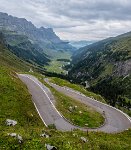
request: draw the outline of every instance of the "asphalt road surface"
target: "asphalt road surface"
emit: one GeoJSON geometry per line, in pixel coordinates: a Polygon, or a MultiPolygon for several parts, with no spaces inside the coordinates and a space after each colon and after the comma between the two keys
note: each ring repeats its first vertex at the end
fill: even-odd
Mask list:
{"type": "MultiPolygon", "coordinates": [[[[77,126],[75,126],[66,120],[59,112],[56,108],[55,105],[55,100],[50,90],[38,80],[38,79],[31,75],[23,74],[18,74],[19,78],[27,85],[29,91],[32,96],[32,99],[37,111],[45,125],[46,126],[50,125],[51,124],[55,124],[56,128],[59,130],[66,131],[70,131],[74,129],[78,129],[86,131],[87,129],[87,128],[81,128],[77,126]]],[[[66,87],[61,87],[55,84],[49,82],[47,78],[45,81],[58,91],[63,93],[85,104],[86,105],[93,107],[94,109],[102,114],[104,113],[105,118],[105,122],[104,125],[98,128],[94,129],[89,129],[87,130],[96,131],[102,131],[108,133],[120,132],[128,129],[131,128],[131,121],[130,117],[119,110],[115,108],[90,98],[78,92],[66,87]]]]}

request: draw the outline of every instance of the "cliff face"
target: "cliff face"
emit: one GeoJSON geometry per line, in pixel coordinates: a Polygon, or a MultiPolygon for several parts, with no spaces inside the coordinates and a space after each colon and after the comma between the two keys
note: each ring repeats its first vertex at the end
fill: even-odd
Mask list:
{"type": "Polygon", "coordinates": [[[59,43],[61,42],[60,38],[57,36],[56,35],[53,31],[53,29],[49,28],[45,28],[43,27],[39,28],[35,27],[32,23],[23,18],[19,18],[11,16],[5,13],[0,13],[0,28],[7,29],[13,31],[15,31],[21,34],[23,34],[27,36],[32,40],[37,41],[45,42],[49,41],[47,42],[59,43]]]}
{"type": "Polygon", "coordinates": [[[131,75],[131,59],[124,61],[120,61],[115,64],[115,68],[114,75],[116,76],[120,76],[118,77],[123,76],[124,76],[124,77],[128,75],[131,75]]]}
{"type": "Polygon", "coordinates": [[[39,45],[43,50],[44,52],[44,49],[61,50],[67,50],[72,51],[74,48],[70,45],[67,43],[62,41],[55,33],[52,28],[46,28],[42,27],[38,28],[31,23],[32,22],[25,20],[27,19],[14,17],[5,13],[0,12],[0,29],[3,30],[7,30],[17,32],[19,34],[20,34],[24,35],[28,37],[30,41],[36,44],[40,44],[39,45]]]}

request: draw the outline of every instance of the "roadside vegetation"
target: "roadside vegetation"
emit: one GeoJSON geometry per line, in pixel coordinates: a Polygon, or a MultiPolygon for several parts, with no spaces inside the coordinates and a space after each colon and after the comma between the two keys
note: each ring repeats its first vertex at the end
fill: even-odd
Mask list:
{"type": "Polygon", "coordinates": [[[99,93],[98,92],[106,98],[107,103],[113,106],[118,108],[126,113],[130,116],[131,116],[131,85],[130,87],[131,83],[131,76],[128,76],[124,78],[122,77],[116,78],[118,77],[111,77],[107,79],[104,79],[99,82],[94,86],[91,87],[92,91],[94,91],[95,93],[99,93]]]}
{"type": "Polygon", "coordinates": [[[99,113],[96,111],[91,107],[85,105],[74,99],[59,92],[47,84],[44,80],[44,78],[47,78],[39,74],[33,73],[35,76],[49,88],[53,94],[54,97],[56,101],[56,104],[55,104],[58,111],[68,120],[75,125],[82,127],[84,127],[95,128],[100,126],[103,125],[104,121],[104,117],[99,113]]]}
{"type": "Polygon", "coordinates": [[[65,86],[71,88],[84,94],[89,97],[93,98],[104,103],[106,103],[106,102],[103,97],[102,97],[98,94],[96,94],[92,92],[85,89],[84,86],[80,85],[74,84],[66,80],[61,79],[56,77],[54,77],[50,78],[50,80],[51,82],[61,86],[65,86]]]}
{"type": "Polygon", "coordinates": [[[81,103],[76,100],[69,97],[70,96],[65,96],[64,94],[60,93],[53,89],[50,90],[52,91],[56,101],[56,107],[61,113],[64,117],[75,125],[77,125],[81,127],[88,127],[93,128],[101,126],[104,122],[104,119],[102,115],[97,112],[92,108],[81,103]]]}
{"type": "Polygon", "coordinates": [[[15,138],[11,137],[9,137],[8,133],[14,133],[14,132],[23,136],[24,139],[30,139],[32,133],[32,137],[35,132],[37,133],[40,129],[40,128],[44,127],[44,126],[40,118],[39,118],[34,106],[32,102],[31,97],[26,87],[18,78],[15,72],[7,67],[2,66],[1,68],[0,66],[0,149],[14,149],[20,147],[20,145],[16,143],[18,142],[15,138]],[[15,126],[6,126],[6,119],[10,119],[15,120],[19,123],[15,126]]]}

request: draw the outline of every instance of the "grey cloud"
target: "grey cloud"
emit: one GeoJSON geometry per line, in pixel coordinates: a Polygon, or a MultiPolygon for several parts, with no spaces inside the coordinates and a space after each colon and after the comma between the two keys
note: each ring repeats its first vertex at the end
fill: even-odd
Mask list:
{"type": "MultiPolygon", "coordinates": [[[[92,20],[97,18],[102,19],[106,19],[110,20],[115,19],[120,20],[127,19],[131,18],[131,4],[130,0],[92,0],[83,0],[79,1],[75,0],[62,0],[64,1],[58,0],[49,0],[43,2],[43,5],[46,5],[50,11],[54,13],[63,15],[64,16],[73,18],[77,19],[75,18],[82,20],[80,19],[85,19],[89,20],[90,19],[92,20]]],[[[34,3],[36,3],[35,0],[34,3]]],[[[42,4],[42,1],[41,2],[42,4]]]]}
{"type": "Polygon", "coordinates": [[[67,0],[21,0],[20,2],[17,0],[13,0],[9,1],[5,0],[0,0],[0,10],[2,11],[18,17],[23,17],[31,21],[37,26],[52,27],[56,32],[59,35],[64,39],[66,38],[69,39],[100,39],[105,38],[109,36],[113,36],[119,34],[123,32],[126,32],[131,29],[131,1],[129,0],[67,0]]]}

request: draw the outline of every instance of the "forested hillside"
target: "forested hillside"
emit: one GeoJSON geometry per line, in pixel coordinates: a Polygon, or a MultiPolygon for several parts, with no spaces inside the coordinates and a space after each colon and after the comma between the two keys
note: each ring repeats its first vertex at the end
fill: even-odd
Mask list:
{"type": "Polygon", "coordinates": [[[85,47],[78,50],[78,52],[73,56],[73,60],[71,65],[71,69],[69,72],[69,76],[73,78],[75,82],[82,83],[80,84],[85,84],[85,80],[86,82],[87,80],[90,85],[90,89],[94,91],[103,95],[107,100],[107,102],[114,106],[123,107],[124,107],[124,109],[130,110],[131,106],[131,100],[130,102],[131,96],[131,45],[131,32],[115,37],[109,38],[104,40],[85,47]]]}

